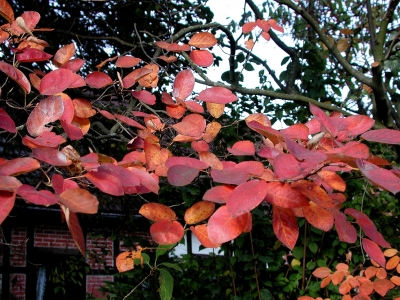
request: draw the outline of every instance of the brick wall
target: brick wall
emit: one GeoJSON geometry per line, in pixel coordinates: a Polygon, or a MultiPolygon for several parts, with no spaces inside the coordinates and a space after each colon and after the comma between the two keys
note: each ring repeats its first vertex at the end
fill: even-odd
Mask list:
{"type": "Polygon", "coordinates": [[[12,299],[19,300],[25,300],[25,294],[26,278],[26,274],[21,274],[15,273],[10,275],[10,291],[12,298],[12,299]]]}
{"type": "Polygon", "coordinates": [[[88,262],[92,270],[93,269],[103,269],[106,267],[114,267],[114,255],[113,257],[114,250],[113,243],[110,238],[106,239],[102,238],[92,238],[88,233],[86,241],[86,250],[90,252],[88,256],[88,262]]]}
{"type": "Polygon", "coordinates": [[[40,226],[35,228],[34,235],[34,247],[60,248],[67,249],[78,249],[67,227],[59,226],[40,226]]]}
{"type": "Polygon", "coordinates": [[[26,247],[27,235],[26,228],[22,227],[16,227],[12,229],[11,235],[11,239],[10,243],[13,245],[10,249],[10,265],[16,267],[25,267],[26,265],[26,247]]]}
{"type": "Polygon", "coordinates": [[[100,298],[105,298],[99,289],[100,287],[105,285],[103,281],[114,281],[114,277],[110,275],[87,275],[86,278],[86,291],[91,294],[92,294],[93,297],[100,298]]]}

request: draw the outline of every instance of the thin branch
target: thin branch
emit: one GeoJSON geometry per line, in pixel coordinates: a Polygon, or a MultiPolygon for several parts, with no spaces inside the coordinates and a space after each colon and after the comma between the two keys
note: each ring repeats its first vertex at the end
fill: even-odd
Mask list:
{"type": "Polygon", "coordinates": [[[303,9],[290,0],[273,0],[280,4],[284,4],[303,17],[313,28],[318,35],[320,39],[330,52],[347,72],[361,82],[369,86],[374,88],[375,84],[371,78],[366,76],[362,73],[352,67],[350,63],[341,55],[337,48],[335,44],[330,41],[327,36],[319,25],[317,21],[314,19],[303,9]]]}
{"type": "Polygon", "coordinates": [[[376,32],[375,21],[372,14],[372,9],[370,0],[366,0],[367,12],[368,22],[370,37],[370,44],[372,53],[375,61],[379,61],[377,59],[377,39],[376,32]]]}

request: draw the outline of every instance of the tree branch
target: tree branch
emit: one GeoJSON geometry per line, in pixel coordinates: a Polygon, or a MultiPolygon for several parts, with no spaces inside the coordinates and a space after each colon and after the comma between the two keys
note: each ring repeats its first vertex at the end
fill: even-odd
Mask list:
{"type": "Polygon", "coordinates": [[[374,87],[374,83],[372,79],[366,76],[362,73],[353,68],[349,62],[341,55],[334,43],[331,42],[318,24],[316,20],[315,20],[303,9],[294,3],[289,0],[273,0],[280,4],[284,4],[303,17],[313,28],[318,35],[320,39],[326,46],[330,52],[336,59],[345,70],[347,72],[361,82],[371,87],[374,87]]]}

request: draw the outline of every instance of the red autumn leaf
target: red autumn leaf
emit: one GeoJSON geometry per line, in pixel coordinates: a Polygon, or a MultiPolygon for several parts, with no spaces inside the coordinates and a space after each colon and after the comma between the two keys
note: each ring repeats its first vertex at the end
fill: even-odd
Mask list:
{"type": "Polygon", "coordinates": [[[167,49],[171,44],[164,41],[159,41],[155,42],[155,45],[165,50],[167,50],[167,49]]]}
{"type": "Polygon", "coordinates": [[[332,212],[315,204],[313,203],[315,202],[310,201],[309,206],[305,206],[301,209],[303,209],[304,216],[309,223],[316,228],[317,228],[324,231],[329,231],[333,226],[334,222],[334,218],[332,212]]]}
{"type": "Polygon", "coordinates": [[[373,124],[374,126],[375,121],[369,117],[365,115],[353,115],[355,116],[351,116],[344,118],[332,118],[332,121],[337,124],[336,125],[340,131],[344,131],[351,137],[353,137],[361,134],[372,128],[373,124]]]}
{"type": "Polygon", "coordinates": [[[276,20],[272,19],[268,20],[267,22],[271,27],[273,29],[280,32],[284,33],[284,28],[282,26],[278,25],[276,20]]]}
{"type": "Polygon", "coordinates": [[[161,245],[166,245],[178,243],[184,236],[184,230],[182,226],[179,222],[175,221],[161,220],[151,225],[150,229],[150,233],[152,237],[155,242],[161,245]]]}
{"type": "MultiPolygon", "coordinates": [[[[0,190],[0,226],[2,223],[10,213],[14,206],[16,196],[15,192],[6,191],[4,190],[0,190]]],[[[0,180],[4,179],[0,177],[0,180]]]]}
{"type": "Polygon", "coordinates": [[[58,69],[50,72],[44,76],[41,80],[39,90],[40,94],[45,95],[53,95],[62,92],[66,89],[70,87],[72,83],[76,80],[75,73],[67,69],[58,69]]]}
{"type": "Polygon", "coordinates": [[[226,201],[226,205],[229,211],[233,217],[236,217],[250,211],[258,206],[264,199],[267,193],[267,183],[262,180],[252,180],[241,184],[234,189],[232,193],[227,197],[226,201]]]}
{"type": "Polygon", "coordinates": [[[81,98],[76,98],[72,100],[72,101],[74,108],[74,114],[76,117],[83,118],[88,118],[93,116],[97,113],[96,112],[92,107],[92,104],[87,99],[81,98]]]}
{"type": "Polygon", "coordinates": [[[173,97],[178,98],[176,99],[184,100],[191,95],[192,92],[194,87],[195,81],[194,75],[190,69],[185,69],[187,70],[180,71],[177,75],[174,81],[173,88],[173,97]]]}
{"type": "Polygon", "coordinates": [[[138,80],[144,76],[149,74],[152,73],[152,69],[143,67],[143,68],[136,69],[124,77],[122,81],[124,88],[129,88],[133,86],[138,80]]]}
{"type": "Polygon", "coordinates": [[[53,63],[58,67],[59,67],[65,63],[73,57],[76,51],[75,45],[74,43],[70,43],[70,44],[65,45],[57,51],[55,55],[54,54],[53,63]]]}
{"type": "Polygon", "coordinates": [[[183,165],[200,170],[205,169],[209,166],[207,164],[197,159],[189,157],[184,157],[172,156],[174,157],[170,157],[166,162],[166,166],[169,167],[171,167],[175,165],[183,165]]]}
{"type": "Polygon", "coordinates": [[[76,72],[80,70],[86,61],[82,59],[78,58],[75,58],[67,61],[58,68],[68,69],[75,73],[76,72]]]}
{"type": "Polygon", "coordinates": [[[227,104],[233,102],[237,100],[237,96],[232,93],[231,91],[226,88],[222,87],[213,87],[202,91],[196,98],[198,100],[206,102],[210,102],[222,104],[227,104]]]}
{"type": "Polygon", "coordinates": [[[186,44],[171,43],[166,49],[167,51],[178,52],[190,51],[190,46],[186,44]]]}
{"type": "Polygon", "coordinates": [[[365,133],[361,135],[361,138],[366,140],[368,141],[381,143],[392,144],[400,144],[400,132],[399,130],[387,129],[379,129],[377,130],[372,130],[365,133]]]}
{"type": "Polygon", "coordinates": [[[214,57],[210,51],[206,50],[195,50],[191,51],[189,56],[192,61],[197,65],[203,67],[208,67],[212,65],[214,61],[214,57]]]}
{"type": "Polygon", "coordinates": [[[203,196],[203,200],[211,201],[212,202],[221,204],[226,203],[227,199],[231,193],[232,193],[235,188],[235,186],[219,185],[221,186],[212,187],[211,189],[207,190],[205,194],[203,196]]]}
{"type": "Polygon", "coordinates": [[[362,240],[362,244],[363,248],[370,258],[372,259],[384,268],[386,264],[386,261],[384,255],[382,251],[376,243],[366,238],[363,238],[362,240]]]}
{"type": "Polygon", "coordinates": [[[376,279],[374,282],[374,289],[380,296],[384,297],[391,288],[392,290],[395,286],[390,280],[384,279],[376,279]]]}
{"type": "Polygon", "coordinates": [[[72,188],[74,189],[69,189],[61,193],[59,197],[60,202],[70,209],[71,212],[78,213],[93,214],[97,213],[99,203],[97,197],[93,195],[88,191],[84,189],[80,188],[72,188]]]}
{"type": "Polygon", "coordinates": [[[157,176],[153,176],[147,172],[133,167],[129,168],[128,169],[132,172],[139,178],[141,185],[150,191],[156,194],[158,194],[159,189],[158,178],[157,176]]]}
{"type": "Polygon", "coordinates": [[[87,76],[85,80],[86,84],[88,84],[90,87],[100,89],[112,84],[114,82],[113,81],[110,76],[103,72],[98,71],[94,71],[87,76]]]}
{"type": "Polygon", "coordinates": [[[268,32],[269,31],[271,26],[270,25],[268,22],[268,21],[261,19],[257,19],[256,21],[256,25],[265,32],[268,32]]]}
{"type": "Polygon", "coordinates": [[[190,224],[195,224],[203,221],[210,217],[213,213],[215,209],[215,205],[213,202],[205,201],[199,201],[193,205],[188,209],[186,211],[184,215],[184,219],[187,224],[192,225],[190,224]]]}
{"type": "Polygon", "coordinates": [[[394,195],[400,191],[400,178],[395,175],[390,171],[379,167],[366,161],[361,159],[357,159],[356,162],[359,169],[364,176],[371,182],[375,185],[383,189],[392,192],[394,195]]]}
{"type": "Polygon", "coordinates": [[[11,133],[16,133],[17,131],[17,129],[13,120],[12,119],[3,108],[0,108],[0,129],[3,129],[11,133]]]}
{"type": "Polygon", "coordinates": [[[158,222],[163,220],[174,221],[177,219],[175,212],[170,208],[169,207],[159,203],[146,203],[140,208],[139,213],[140,214],[146,218],[155,222],[158,222]]]}
{"type": "Polygon", "coordinates": [[[60,204],[60,206],[63,212],[66,222],[74,241],[82,255],[84,256],[86,255],[85,250],[85,239],[76,214],[72,212],[66,207],[64,205],[60,204]]]}
{"type": "Polygon", "coordinates": [[[186,110],[186,108],[182,106],[178,105],[174,105],[174,106],[167,105],[166,110],[167,115],[172,118],[176,119],[180,119],[185,114],[186,110]]]}
{"type": "Polygon", "coordinates": [[[271,127],[271,122],[267,116],[261,113],[253,113],[255,114],[250,114],[245,120],[246,124],[248,125],[250,122],[255,121],[266,127],[271,127]]]}
{"type": "Polygon", "coordinates": [[[248,22],[243,25],[242,26],[242,31],[243,33],[247,33],[253,30],[256,26],[256,22],[248,22]]]}
{"type": "Polygon", "coordinates": [[[334,200],[320,187],[316,185],[312,182],[305,180],[301,180],[296,182],[295,181],[292,185],[292,189],[293,188],[301,193],[318,205],[322,207],[330,209],[330,208],[334,208],[336,205],[334,200]]]}
{"type": "Polygon", "coordinates": [[[207,224],[202,224],[200,225],[195,226],[197,227],[191,226],[190,228],[193,233],[197,238],[200,241],[201,245],[205,247],[206,248],[216,248],[221,246],[221,244],[211,242],[211,241],[208,236],[208,231],[207,224]]]}
{"type": "Polygon", "coordinates": [[[360,294],[369,295],[373,293],[374,289],[374,284],[370,280],[366,280],[368,281],[363,282],[359,287],[360,294]]]}
{"type": "Polygon", "coordinates": [[[32,149],[32,156],[37,159],[51,165],[56,166],[68,166],[72,164],[72,161],[67,158],[64,153],[61,152],[56,149],[52,148],[44,147],[40,147],[32,149]]]}
{"type": "Polygon", "coordinates": [[[299,161],[291,154],[281,153],[274,158],[273,163],[274,172],[276,176],[279,180],[285,180],[295,178],[301,175],[304,176],[310,171],[312,170],[312,166],[307,170],[302,169],[299,161]]]}
{"type": "Polygon", "coordinates": [[[264,167],[262,163],[255,161],[246,161],[226,168],[225,166],[223,170],[211,170],[211,176],[215,182],[238,185],[245,182],[249,179],[251,175],[262,176],[264,172],[264,167]]]}
{"type": "Polygon", "coordinates": [[[197,177],[199,173],[199,169],[191,167],[192,166],[182,165],[174,165],[170,167],[169,166],[167,173],[168,182],[172,185],[177,186],[184,186],[189,184],[197,177]]]}
{"type": "Polygon", "coordinates": [[[0,175],[3,176],[16,176],[33,171],[39,168],[40,168],[40,163],[35,159],[29,157],[25,157],[23,158],[17,158],[10,160],[7,161],[1,164],[0,165],[0,175]]]}
{"type": "Polygon", "coordinates": [[[145,90],[140,90],[142,91],[133,91],[131,92],[132,96],[138,99],[146,104],[150,105],[154,105],[156,102],[156,97],[152,94],[149,92],[145,90]]]}
{"type": "Polygon", "coordinates": [[[34,62],[47,61],[53,56],[39,49],[33,48],[26,48],[21,52],[16,55],[18,61],[22,63],[23,62],[34,62]]]}
{"type": "Polygon", "coordinates": [[[6,0],[1,0],[0,3],[0,15],[6,19],[8,23],[12,23],[13,22],[15,18],[14,17],[14,13],[11,6],[9,4],[6,0]]]}
{"type": "Polygon", "coordinates": [[[335,190],[343,192],[346,190],[346,184],[344,180],[337,174],[335,172],[324,170],[322,170],[317,173],[318,176],[332,188],[335,190]]]}
{"type": "Polygon", "coordinates": [[[170,126],[174,129],[180,134],[185,136],[192,137],[198,139],[200,139],[205,128],[205,118],[204,120],[203,118],[204,122],[200,123],[195,123],[187,121],[183,121],[170,126]]]}
{"type": "Polygon", "coordinates": [[[228,152],[232,154],[237,156],[248,155],[254,155],[255,153],[255,147],[253,143],[253,142],[246,140],[244,141],[240,141],[235,143],[232,147],[233,148],[228,147],[228,152]]]}
{"type": "Polygon", "coordinates": [[[40,101],[38,105],[32,111],[27,120],[27,129],[30,135],[35,136],[39,136],[45,132],[51,131],[52,127],[45,127],[46,124],[60,119],[63,114],[64,110],[64,105],[62,97],[58,95],[56,96],[52,96],[40,101]]]}
{"type": "Polygon", "coordinates": [[[300,140],[308,140],[309,132],[309,130],[307,126],[303,124],[295,124],[293,125],[292,125],[287,128],[280,130],[281,134],[283,134],[286,138],[300,140]]]}
{"type": "Polygon", "coordinates": [[[355,227],[349,222],[347,220],[346,215],[341,212],[337,211],[336,210],[334,214],[335,222],[335,228],[338,234],[340,242],[353,243],[355,243],[357,239],[357,233],[355,227]]]}
{"type": "Polygon", "coordinates": [[[325,267],[320,267],[316,269],[315,269],[312,274],[316,277],[321,279],[324,278],[328,277],[332,272],[329,268],[325,267]]]}
{"type": "Polygon", "coordinates": [[[5,62],[1,61],[0,62],[0,70],[8,76],[18,84],[23,90],[25,94],[29,94],[31,90],[31,86],[26,76],[19,70],[15,67],[5,62]]]}
{"type": "Polygon", "coordinates": [[[68,179],[64,179],[61,175],[57,174],[53,174],[53,175],[51,178],[51,184],[55,192],[59,195],[65,191],[69,189],[79,188],[78,184],[74,181],[68,179]]]}
{"type": "Polygon", "coordinates": [[[270,39],[270,34],[267,32],[263,31],[261,34],[261,35],[265,40],[269,41],[270,39]]]}
{"type": "Polygon", "coordinates": [[[229,241],[234,239],[240,235],[243,231],[245,225],[242,221],[241,216],[234,218],[229,212],[227,206],[222,206],[216,210],[216,211],[210,218],[207,226],[208,232],[208,236],[211,242],[217,244],[221,244],[229,241]]]}
{"type": "Polygon", "coordinates": [[[264,199],[271,204],[284,208],[292,208],[308,206],[309,204],[308,199],[302,194],[296,190],[292,189],[291,185],[287,183],[275,182],[269,182],[267,186],[267,193],[264,199]]]}
{"type": "Polygon", "coordinates": [[[170,56],[166,56],[162,55],[158,57],[160,59],[166,62],[167,63],[172,63],[177,61],[177,57],[172,55],[170,56]]]}
{"type": "Polygon", "coordinates": [[[193,35],[188,44],[191,46],[198,48],[206,48],[213,47],[217,42],[217,40],[212,33],[206,32],[201,32],[193,35]]]}
{"type": "Polygon", "coordinates": [[[136,121],[128,117],[122,115],[116,114],[113,115],[119,120],[126,124],[139,129],[145,129],[145,127],[136,121]]]}
{"type": "Polygon", "coordinates": [[[204,152],[209,150],[209,145],[204,141],[194,141],[191,143],[191,147],[197,152],[204,152]]]}
{"type": "Polygon", "coordinates": [[[91,182],[99,189],[103,192],[114,196],[120,196],[124,195],[124,189],[121,182],[119,178],[110,174],[103,172],[92,171],[85,174],[84,176],[91,182]]]}
{"type": "Polygon", "coordinates": [[[124,193],[126,194],[130,194],[130,189],[133,189],[132,188],[140,185],[140,180],[135,175],[135,174],[127,169],[117,165],[115,165],[111,163],[103,163],[98,167],[98,171],[106,173],[118,178],[122,185],[124,189],[124,193]]]}
{"type": "Polygon", "coordinates": [[[29,185],[25,184],[23,184],[18,188],[17,193],[20,196],[27,201],[37,205],[42,205],[46,206],[55,204],[59,202],[59,198],[55,195],[49,191],[45,190],[42,190],[38,191],[33,187],[29,185]]]}
{"type": "Polygon", "coordinates": [[[287,247],[292,250],[295,245],[299,235],[299,230],[296,217],[291,209],[286,208],[282,208],[274,205],[273,208],[273,229],[275,234],[280,241],[287,247]]]}
{"type": "Polygon", "coordinates": [[[28,136],[23,137],[22,142],[22,144],[30,148],[44,147],[55,148],[59,146],[61,144],[66,142],[66,140],[60,135],[56,135],[56,133],[52,132],[44,132],[44,133],[36,138],[32,138],[28,136]]]}
{"type": "Polygon", "coordinates": [[[334,137],[336,137],[338,133],[338,129],[335,124],[332,118],[328,117],[324,111],[315,105],[310,103],[310,111],[326,130],[334,137]]]}
{"type": "Polygon", "coordinates": [[[364,213],[360,211],[353,208],[346,208],[344,211],[344,213],[354,218],[356,221],[362,228],[364,230],[368,228],[373,228],[371,229],[377,230],[376,226],[375,225],[371,219],[364,213]]]}
{"type": "Polygon", "coordinates": [[[141,62],[142,60],[142,59],[131,56],[125,55],[127,56],[122,56],[118,58],[116,62],[116,66],[122,68],[130,68],[135,66],[141,62]]]}
{"type": "Polygon", "coordinates": [[[98,110],[99,113],[106,118],[111,120],[115,120],[116,119],[114,115],[109,112],[105,110],[98,110]]]}
{"type": "Polygon", "coordinates": [[[279,131],[272,128],[257,121],[248,121],[250,122],[246,122],[249,128],[261,134],[265,137],[269,139],[274,145],[278,144],[279,142],[283,140],[283,138],[280,132],[279,131]]]}
{"type": "Polygon", "coordinates": [[[300,161],[306,161],[309,163],[301,165],[301,169],[305,169],[305,165],[307,165],[307,168],[312,168],[316,167],[319,163],[324,162],[327,158],[327,156],[323,153],[316,151],[311,151],[307,149],[303,146],[298,143],[297,143],[290,139],[285,136],[286,147],[293,156],[300,161]]]}
{"type": "Polygon", "coordinates": [[[17,190],[22,184],[17,178],[10,176],[0,176],[0,191],[5,191],[13,193],[15,193],[17,190]]]}

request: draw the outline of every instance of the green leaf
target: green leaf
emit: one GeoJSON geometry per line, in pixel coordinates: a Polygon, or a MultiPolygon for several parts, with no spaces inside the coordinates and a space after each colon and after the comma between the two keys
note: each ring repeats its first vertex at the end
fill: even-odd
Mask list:
{"type": "Polygon", "coordinates": [[[148,254],[142,252],[141,254],[143,259],[143,262],[148,265],[150,265],[150,258],[148,254]]]}
{"type": "Polygon", "coordinates": [[[254,71],[254,67],[251,65],[253,64],[247,63],[244,65],[244,69],[248,71],[254,71]]]}
{"type": "Polygon", "coordinates": [[[243,52],[239,53],[236,57],[236,60],[241,63],[242,62],[245,60],[245,56],[243,52]]]}
{"type": "Polygon", "coordinates": [[[158,270],[160,271],[159,280],[160,286],[159,293],[161,300],[169,300],[172,298],[173,286],[173,278],[167,269],[161,268],[158,270]]]}
{"type": "Polygon", "coordinates": [[[158,257],[164,254],[168,251],[175,247],[176,244],[172,244],[168,245],[159,245],[156,250],[156,259],[157,261],[158,257]]]}
{"type": "Polygon", "coordinates": [[[290,56],[285,56],[287,57],[284,57],[281,63],[281,66],[285,65],[288,61],[290,58],[290,56]]]}
{"type": "Polygon", "coordinates": [[[261,299],[265,300],[269,300],[274,298],[273,297],[271,293],[268,289],[261,289],[260,291],[261,299]]]}
{"type": "Polygon", "coordinates": [[[297,246],[293,248],[292,253],[295,258],[299,260],[301,260],[303,257],[303,248],[298,246],[297,246]]]}
{"type": "Polygon", "coordinates": [[[308,246],[308,247],[313,254],[315,254],[318,250],[318,245],[316,243],[312,242],[310,242],[308,246]]]}
{"type": "Polygon", "coordinates": [[[165,262],[160,264],[161,265],[162,265],[172,269],[175,269],[177,271],[183,272],[181,268],[176,264],[165,262]]]}

